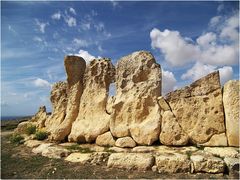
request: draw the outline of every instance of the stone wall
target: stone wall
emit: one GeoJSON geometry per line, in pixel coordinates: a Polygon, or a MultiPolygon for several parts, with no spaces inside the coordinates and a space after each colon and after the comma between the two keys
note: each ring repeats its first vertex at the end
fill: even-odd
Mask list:
{"type": "Polygon", "coordinates": [[[60,82],[53,85],[51,95],[51,99],[53,110],[51,116],[47,117],[44,110],[40,110],[34,120],[35,122],[40,115],[38,126],[43,127],[50,133],[49,139],[56,141],[61,141],[65,140],[82,143],[89,142],[95,142],[99,145],[104,146],[133,147],[139,145],[152,145],[153,143],[171,146],[185,146],[190,145],[213,146],[239,146],[239,81],[230,81],[221,89],[219,72],[214,72],[194,82],[190,85],[172,92],[168,93],[165,97],[161,96],[162,79],[161,74],[161,68],[151,53],[144,51],[139,51],[131,54],[120,59],[115,68],[110,60],[105,58],[93,60],[90,64],[86,64],[82,58],[73,56],[67,56],[64,61],[67,74],[67,82],[60,82]],[[109,85],[114,82],[116,86],[116,94],[113,98],[109,96],[109,85]]]}

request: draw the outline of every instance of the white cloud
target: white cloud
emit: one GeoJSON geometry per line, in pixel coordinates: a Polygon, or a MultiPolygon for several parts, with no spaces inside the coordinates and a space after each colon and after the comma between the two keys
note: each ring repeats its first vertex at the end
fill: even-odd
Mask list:
{"type": "Polygon", "coordinates": [[[34,41],[41,42],[43,41],[40,37],[36,36],[33,38],[34,41]]]}
{"type": "Polygon", "coordinates": [[[198,48],[192,44],[189,43],[185,40],[184,40],[178,31],[171,31],[167,29],[166,28],[163,32],[155,28],[150,32],[150,35],[152,42],[151,44],[152,48],[159,48],[164,55],[167,62],[174,66],[181,66],[192,61],[196,58],[196,56],[198,53],[198,48]]]}
{"type": "Polygon", "coordinates": [[[95,28],[98,32],[103,31],[105,30],[105,26],[103,22],[99,22],[99,23],[94,25],[95,28]]]}
{"type": "Polygon", "coordinates": [[[194,66],[181,76],[181,79],[185,80],[188,79],[192,79],[190,80],[194,81],[212,72],[216,69],[216,67],[211,65],[205,65],[199,62],[197,62],[194,66]]]}
{"type": "Polygon", "coordinates": [[[218,6],[217,11],[220,12],[224,9],[224,4],[223,5],[222,3],[218,6]]]}
{"type": "Polygon", "coordinates": [[[38,78],[34,80],[33,83],[36,87],[48,88],[51,87],[51,84],[47,81],[43,79],[39,78],[38,78]]]}
{"type": "Polygon", "coordinates": [[[163,95],[171,91],[173,91],[176,86],[176,84],[177,82],[173,73],[169,71],[166,71],[162,70],[162,91],[163,91],[162,93],[163,95]]]}
{"type": "Polygon", "coordinates": [[[226,20],[223,25],[222,32],[221,30],[220,38],[232,39],[230,40],[234,41],[238,41],[239,34],[238,30],[239,24],[239,17],[237,12],[236,14],[235,14],[227,19],[226,20]]]}
{"type": "Polygon", "coordinates": [[[47,22],[45,23],[41,22],[37,19],[35,19],[36,23],[36,24],[38,27],[40,32],[45,33],[45,29],[48,24],[49,26],[49,23],[47,22]]]}
{"type": "Polygon", "coordinates": [[[188,79],[193,81],[197,80],[202,77],[206,76],[208,74],[217,70],[219,70],[220,76],[220,81],[223,86],[225,82],[229,80],[233,77],[233,71],[232,67],[228,66],[225,66],[221,68],[217,68],[217,66],[214,66],[203,64],[199,62],[197,62],[194,66],[181,76],[181,79],[186,80],[188,79]]]}
{"type": "Polygon", "coordinates": [[[86,47],[90,44],[85,40],[83,40],[78,38],[74,38],[73,43],[78,47],[86,47]]]}
{"type": "Polygon", "coordinates": [[[8,25],[8,30],[14,33],[15,35],[16,33],[16,32],[11,25],[8,25]]]}
{"type": "Polygon", "coordinates": [[[228,81],[232,79],[233,75],[233,71],[232,67],[228,66],[224,66],[223,68],[219,68],[220,78],[221,84],[223,85],[228,81]]]}
{"type": "Polygon", "coordinates": [[[69,10],[72,14],[76,15],[76,12],[74,8],[70,7],[69,10]]]}
{"type": "Polygon", "coordinates": [[[67,16],[69,17],[65,17],[65,21],[68,25],[69,27],[73,27],[77,25],[76,19],[73,17],[67,16]]]}
{"type": "Polygon", "coordinates": [[[55,13],[50,17],[54,20],[60,20],[61,18],[61,14],[59,10],[58,12],[55,13]]]}
{"type": "MultiPolygon", "coordinates": [[[[92,55],[89,53],[87,53],[89,52],[81,49],[78,54],[75,54],[75,56],[77,56],[81,57],[85,60],[87,64],[94,59],[96,59],[96,57],[92,55]]],[[[98,56],[97,58],[102,58],[99,56],[98,56]]]]}
{"type": "Polygon", "coordinates": [[[216,38],[216,34],[211,32],[207,33],[201,36],[196,40],[199,45],[203,48],[207,48],[211,45],[215,45],[216,38]]]}
{"type": "Polygon", "coordinates": [[[110,0],[111,3],[114,8],[118,7],[119,6],[119,2],[118,2],[114,0],[110,0]]]}
{"type": "Polygon", "coordinates": [[[220,16],[216,16],[212,18],[211,19],[209,25],[211,27],[213,27],[217,25],[220,21],[222,17],[220,16]]]}
{"type": "Polygon", "coordinates": [[[197,38],[196,42],[192,42],[188,40],[190,38],[182,37],[178,31],[171,31],[167,29],[161,31],[155,28],[150,32],[151,44],[152,48],[156,48],[160,50],[164,56],[166,61],[169,64],[173,66],[182,66],[192,62],[200,62],[204,64],[217,65],[217,66],[234,65],[238,63],[239,49],[239,44],[238,40],[239,32],[238,28],[239,26],[238,20],[238,16],[235,14],[230,17],[226,18],[226,16],[223,21],[214,28],[218,31],[216,32],[207,32],[199,37],[197,38]]]}

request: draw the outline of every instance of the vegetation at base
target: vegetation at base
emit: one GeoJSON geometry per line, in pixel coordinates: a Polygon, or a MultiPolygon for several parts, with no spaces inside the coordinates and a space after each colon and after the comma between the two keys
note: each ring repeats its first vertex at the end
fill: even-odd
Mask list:
{"type": "Polygon", "coordinates": [[[42,130],[38,131],[35,133],[35,138],[38,140],[42,140],[47,139],[48,135],[48,133],[44,131],[40,131],[42,130]]]}
{"type": "Polygon", "coordinates": [[[108,148],[110,147],[105,147],[104,150],[106,152],[112,153],[116,153],[117,152],[108,148]]]}
{"type": "Polygon", "coordinates": [[[31,125],[31,124],[26,128],[25,132],[26,131],[25,133],[28,135],[35,134],[36,132],[36,126],[35,125],[31,125]]]}
{"type": "Polygon", "coordinates": [[[24,138],[25,137],[23,137],[19,134],[14,134],[12,135],[11,135],[9,139],[11,143],[16,144],[16,145],[23,144],[24,140],[23,142],[24,138]]]}
{"type": "Polygon", "coordinates": [[[92,149],[80,147],[78,144],[74,144],[76,145],[73,145],[66,147],[67,149],[74,152],[88,153],[95,152],[91,150],[92,149]]]}

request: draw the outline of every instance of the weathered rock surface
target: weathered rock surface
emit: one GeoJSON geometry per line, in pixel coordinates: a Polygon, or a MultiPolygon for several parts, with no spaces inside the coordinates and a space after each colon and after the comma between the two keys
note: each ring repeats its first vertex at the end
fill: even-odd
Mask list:
{"type": "Polygon", "coordinates": [[[159,135],[160,131],[160,108],[157,103],[157,99],[161,94],[161,69],[159,64],[157,64],[153,56],[149,52],[143,51],[139,51],[131,54],[120,59],[117,64],[116,71],[116,90],[117,90],[114,103],[113,104],[113,112],[111,117],[110,126],[111,131],[114,137],[119,137],[131,136],[137,144],[144,145],[151,145],[154,141],[158,140],[159,135]]]}
{"type": "Polygon", "coordinates": [[[103,134],[98,136],[96,140],[96,144],[100,146],[113,146],[115,145],[115,141],[110,131],[107,132],[103,134]]]}
{"type": "Polygon", "coordinates": [[[155,159],[157,167],[159,173],[173,173],[186,172],[190,172],[190,162],[187,155],[178,153],[161,153],[163,154],[156,155],[155,159]]]}
{"type": "Polygon", "coordinates": [[[36,122],[36,127],[41,128],[45,127],[45,121],[47,120],[48,116],[46,111],[46,107],[45,106],[41,106],[41,108],[40,106],[38,112],[34,115],[30,121],[31,122],[36,122]]]}
{"type": "Polygon", "coordinates": [[[237,157],[239,154],[237,150],[235,148],[231,147],[205,147],[204,150],[205,151],[214,155],[217,156],[224,158],[225,157],[237,157]]]}
{"type": "Polygon", "coordinates": [[[34,148],[44,143],[42,141],[34,140],[28,140],[23,143],[28,147],[33,148],[34,148]]]}
{"type": "Polygon", "coordinates": [[[94,142],[97,136],[102,134],[108,131],[109,127],[110,115],[106,112],[106,108],[108,96],[109,87],[110,83],[114,80],[114,73],[115,71],[110,59],[101,59],[99,60],[95,59],[88,65],[85,73],[84,80],[84,90],[81,98],[79,114],[76,120],[73,124],[71,132],[69,136],[69,141],[88,142],[94,142]]]}
{"type": "Polygon", "coordinates": [[[225,159],[224,157],[224,160],[227,166],[229,174],[233,174],[238,173],[239,175],[240,171],[240,168],[239,170],[240,164],[239,158],[226,157],[225,159]]]}
{"type": "Polygon", "coordinates": [[[92,160],[91,153],[79,153],[75,152],[77,153],[72,153],[64,159],[67,161],[73,162],[77,162],[83,164],[84,164],[88,163],[92,160]]]}
{"type": "Polygon", "coordinates": [[[123,153],[130,152],[130,149],[128,148],[115,147],[111,147],[107,150],[114,152],[123,153]]]}
{"type": "Polygon", "coordinates": [[[75,121],[78,115],[79,111],[80,98],[81,98],[83,91],[83,81],[86,65],[86,63],[84,59],[80,57],[74,56],[66,56],[64,60],[65,69],[67,74],[68,92],[68,98],[66,111],[66,115],[64,119],[59,126],[57,126],[51,134],[51,139],[59,141],[63,140],[70,134],[73,122],[75,121]]]}
{"type": "Polygon", "coordinates": [[[198,173],[198,172],[215,173],[223,173],[224,171],[224,161],[221,159],[217,157],[212,156],[205,153],[199,153],[198,151],[198,153],[191,155],[190,160],[191,158],[191,172],[198,173]]]}
{"type": "Polygon", "coordinates": [[[67,99],[67,83],[61,81],[54,84],[53,84],[51,92],[50,98],[52,105],[52,113],[47,119],[45,122],[45,126],[47,131],[51,133],[52,133],[54,129],[58,127],[63,121],[66,115],[67,99]]]}
{"type": "Polygon", "coordinates": [[[239,124],[240,120],[239,111],[240,107],[239,106],[239,99],[240,85],[240,81],[238,80],[230,80],[232,81],[228,81],[224,86],[223,91],[223,101],[225,114],[226,130],[228,141],[229,146],[239,146],[239,124]]]}
{"type": "Polygon", "coordinates": [[[133,169],[144,170],[151,169],[154,163],[154,159],[152,155],[151,154],[137,153],[129,153],[131,154],[125,153],[115,153],[111,154],[108,160],[107,166],[110,167],[120,168],[129,169],[133,169]]]}
{"type": "Polygon", "coordinates": [[[36,154],[40,154],[47,148],[55,144],[51,143],[44,143],[40,145],[39,146],[32,149],[32,152],[36,154]]]}
{"type": "Polygon", "coordinates": [[[177,121],[181,127],[184,132],[186,132],[192,143],[199,144],[206,143],[212,136],[216,134],[220,134],[225,132],[224,118],[221,87],[219,77],[219,71],[210,74],[196,81],[190,85],[178,90],[171,92],[166,95],[166,99],[177,121]]]}
{"type": "Polygon", "coordinates": [[[42,157],[43,156],[51,158],[58,159],[68,156],[70,153],[70,151],[60,146],[48,146],[47,148],[43,149],[42,153],[42,157]]]}
{"type": "Polygon", "coordinates": [[[228,146],[227,138],[225,133],[220,133],[222,134],[216,134],[211,137],[206,143],[200,144],[198,145],[205,146],[228,146]]]}
{"type": "Polygon", "coordinates": [[[134,147],[132,150],[132,152],[139,153],[148,153],[156,151],[157,150],[153,147],[147,146],[136,146],[138,147],[134,147]]]}
{"type": "Polygon", "coordinates": [[[160,137],[160,142],[165,145],[172,145],[176,146],[181,145],[185,145],[187,144],[189,139],[188,136],[182,129],[172,112],[168,110],[161,113],[162,115],[162,121],[160,137]]]}
{"type": "Polygon", "coordinates": [[[118,147],[123,147],[121,148],[130,147],[135,147],[136,146],[136,142],[130,137],[125,137],[117,139],[115,145],[118,147]]]}

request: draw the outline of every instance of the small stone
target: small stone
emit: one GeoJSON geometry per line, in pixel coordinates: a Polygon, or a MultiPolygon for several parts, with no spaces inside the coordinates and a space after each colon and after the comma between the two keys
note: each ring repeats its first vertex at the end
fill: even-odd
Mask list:
{"type": "Polygon", "coordinates": [[[170,111],[171,110],[168,104],[165,100],[164,97],[160,96],[159,98],[158,96],[158,101],[159,105],[163,111],[170,111]]]}
{"type": "Polygon", "coordinates": [[[115,145],[119,147],[124,147],[122,148],[127,147],[135,147],[136,146],[136,142],[130,137],[125,137],[117,139],[115,145]]]}
{"type": "Polygon", "coordinates": [[[157,166],[155,164],[153,167],[152,165],[152,170],[153,172],[157,172],[157,166]]]}
{"type": "Polygon", "coordinates": [[[113,146],[115,145],[115,141],[110,131],[107,132],[103,134],[98,136],[96,140],[96,144],[100,146],[113,146]]]}
{"type": "Polygon", "coordinates": [[[198,145],[205,146],[228,146],[226,134],[224,133],[220,133],[222,134],[216,134],[211,137],[209,141],[205,142],[207,143],[200,144],[198,145]]]}
{"type": "Polygon", "coordinates": [[[130,169],[144,170],[151,169],[154,163],[154,159],[152,155],[151,154],[139,153],[114,153],[110,155],[107,165],[109,167],[119,168],[130,169]]]}

